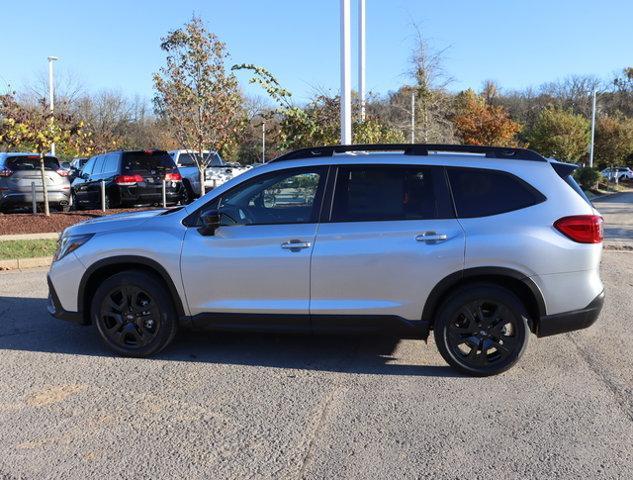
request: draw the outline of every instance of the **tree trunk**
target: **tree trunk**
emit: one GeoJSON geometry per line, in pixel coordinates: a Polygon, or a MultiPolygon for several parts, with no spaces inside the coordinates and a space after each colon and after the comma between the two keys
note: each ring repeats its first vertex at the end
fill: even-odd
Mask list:
{"type": "Polygon", "coordinates": [[[40,168],[42,184],[43,192],[43,196],[44,208],[45,216],[50,216],[50,212],[48,198],[48,194],[45,170],[44,153],[40,153],[40,168]]]}
{"type": "Polygon", "coordinates": [[[200,188],[201,196],[204,196],[206,192],[204,183],[205,179],[205,168],[200,166],[199,167],[199,172],[200,188]]]}

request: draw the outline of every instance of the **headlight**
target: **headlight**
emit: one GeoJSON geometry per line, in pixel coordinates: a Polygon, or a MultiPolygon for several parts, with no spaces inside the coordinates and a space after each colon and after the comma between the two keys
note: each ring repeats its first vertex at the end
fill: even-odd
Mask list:
{"type": "Polygon", "coordinates": [[[53,261],[57,261],[61,259],[70,253],[77,249],[89,240],[94,236],[94,234],[72,235],[68,235],[62,234],[62,235],[58,243],[58,247],[56,252],[53,258],[53,261]]]}

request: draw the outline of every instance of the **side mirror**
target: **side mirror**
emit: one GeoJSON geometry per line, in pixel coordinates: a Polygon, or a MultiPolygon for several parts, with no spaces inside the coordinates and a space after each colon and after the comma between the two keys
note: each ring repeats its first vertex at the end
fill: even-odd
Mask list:
{"type": "Polygon", "coordinates": [[[208,236],[214,235],[215,231],[220,225],[220,215],[218,210],[211,210],[204,212],[201,216],[202,226],[198,228],[198,231],[201,235],[208,236]]]}

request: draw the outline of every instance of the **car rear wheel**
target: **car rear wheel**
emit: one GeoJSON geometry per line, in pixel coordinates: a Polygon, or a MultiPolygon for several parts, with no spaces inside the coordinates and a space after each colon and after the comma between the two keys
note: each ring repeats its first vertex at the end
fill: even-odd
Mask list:
{"type": "Polygon", "coordinates": [[[171,342],[177,332],[177,317],[169,292],[160,279],[149,273],[131,270],[116,274],[103,281],[96,291],[91,304],[92,320],[105,344],[116,352],[125,356],[140,357],[148,356],[159,352],[171,342]]]}
{"type": "Polygon", "coordinates": [[[487,376],[500,373],[512,367],[519,359],[526,349],[529,335],[528,315],[524,305],[513,293],[506,289],[492,284],[477,284],[461,288],[448,298],[441,307],[434,325],[434,336],[439,352],[449,365],[464,373],[475,376],[487,376]]]}

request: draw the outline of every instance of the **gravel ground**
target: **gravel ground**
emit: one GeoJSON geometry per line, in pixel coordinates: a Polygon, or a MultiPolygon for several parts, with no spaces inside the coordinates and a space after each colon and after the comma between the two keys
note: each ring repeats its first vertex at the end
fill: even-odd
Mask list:
{"type": "Polygon", "coordinates": [[[522,361],[505,375],[482,379],[463,377],[446,367],[432,342],[365,337],[321,337],[236,334],[208,335],[180,334],[171,348],[152,360],[114,358],[101,344],[94,330],[50,319],[45,312],[45,272],[0,273],[0,479],[93,478],[235,478],[314,479],[333,478],[534,479],[583,478],[630,479],[633,468],[633,359],[630,354],[633,334],[629,324],[633,314],[633,252],[606,251],[603,262],[603,278],[608,292],[603,315],[592,329],[538,340],[534,336],[522,361]]]}
{"type": "Polygon", "coordinates": [[[16,213],[0,214],[0,235],[18,234],[39,233],[59,232],[67,227],[96,217],[130,211],[137,211],[150,209],[150,207],[135,209],[115,209],[109,210],[105,213],[100,210],[94,210],[74,211],[66,213],[52,212],[50,218],[42,214],[33,215],[29,213],[16,213]]]}

